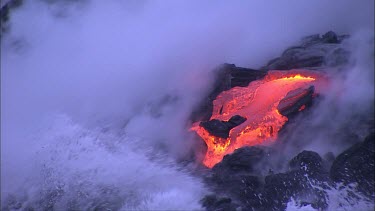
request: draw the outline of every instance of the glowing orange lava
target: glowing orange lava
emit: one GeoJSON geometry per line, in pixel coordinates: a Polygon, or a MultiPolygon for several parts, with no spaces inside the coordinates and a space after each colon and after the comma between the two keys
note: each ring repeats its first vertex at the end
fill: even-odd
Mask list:
{"type": "Polygon", "coordinates": [[[253,81],[246,87],[235,87],[227,91],[221,92],[213,102],[213,111],[211,119],[216,119],[224,121],[228,121],[233,115],[239,115],[247,119],[245,122],[232,129],[229,134],[229,138],[220,138],[209,134],[203,127],[199,126],[199,122],[195,122],[191,129],[197,133],[206,143],[208,147],[207,152],[203,161],[204,165],[210,168],[222,160],[223,156],[230,153],[243,146],[249,146],[269,143],[275,141],[279,131],[288,119],[280,114],[277,109],[278,103],[286,96],[288,92],[300,88],[305,88],[312,85],[316,86],[322,76],[312,71],[296,70],[290,71],[269,71],[267,75],[261,80],[253,81]]]}

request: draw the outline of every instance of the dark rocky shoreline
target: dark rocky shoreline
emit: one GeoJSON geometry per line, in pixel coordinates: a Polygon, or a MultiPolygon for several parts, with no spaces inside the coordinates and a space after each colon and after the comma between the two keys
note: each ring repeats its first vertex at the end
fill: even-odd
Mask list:
{"type": "Polygon", "coordinates": [[[235,210],[240,207],[245,210],[284,210],[292,197],[301,201],[306,205],[310,204],[314,208],[319,209],[323,209],[327,208],[327,195],[324,190],[334,186],[338,183],[342,183],[346,185],[353,183],[358,184],[354,190],[369,198],[370,201],[374,196],[374,158],[375,154],[374,149],[374,133],[371,133],[364,141],[353,146],[338,155],[331,167],[327,169],[327,164],[330,160],[323,159],[318,153],[311,151],[303,151],[289,161],[289,170],[282,173],[275,173],[271,172],[267,175],[262,175],[259,171],[259,163],[267,162],[272,155],[272,148],[260,147],[245,147],[238,149],[233,153],[225,156],[223,160],[212,168],[212,174],[206,178],[206,181],[216,194],[209,195],[202,199],[203,206],[208,210],[235,210]]]}

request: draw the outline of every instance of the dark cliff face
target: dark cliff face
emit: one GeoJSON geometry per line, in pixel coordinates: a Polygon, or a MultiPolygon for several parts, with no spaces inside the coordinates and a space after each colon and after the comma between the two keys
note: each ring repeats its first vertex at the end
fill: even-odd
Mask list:
{"type": "MultiPolygon", "coordinates": [[[[325,190],[340,183],[347,184],[356,183],[358,192],[370,198],[374,198],[374,134],[372,133],[363,141],[351,147],[336,157],[332,154],[327,154],[322,157],[317,152],[303,150],[288,161],[282,161],[287,164],[287,168],[280,168],[276,174],[272,169],[280,155],[278,149],[283,143],[268,147],[244,147],[236,150],[231,154],[225,156],[222,161],[214,166],[206,178],[206,182],[214,193],[202,199],[202,205],[208,210],[235,210],[239,208],[247,210],[284,210],[291,198],[301,201],[305,205],[309,204],[316,209],[327,209],[327,195],[325,190]]],[[[212,102],[219,93],[236,86],[247,86],[250,82],[264,77],[269,69],[286,70],[297,68],[315,70],[321,70],[334,67],[338,68],[348,64],[350,52],[343,48],[342,43],[349,36],[345,35],[337,35],[333,32],[328,32],[323,35],[314,35],[303,38],[299,46],[289,48],[279,57],[272,60],[259,70],[242,68],[227,64],[218,69],[217,81],[212,92],[195,114],[195,120],[199,119],[203,121],[203,126],[214,133],[219,131],[225,136],[231,129],[225,122],[206,121],[211,117],[212,107],[212,102]]],[[[293,120],[295,114],[299,112],[302,105],[311,105],[313,101],[314,87],[310,87],[304,90],[294,90],[285,97],[278,107],[279,112],[293,120]],[[296,94],[301,97],[295,98],[296,94]]],[[[358,142],[358,136],[354,142],[358,142]]],[[[287,123],[284,127],[288,127],[287,123]]]]}

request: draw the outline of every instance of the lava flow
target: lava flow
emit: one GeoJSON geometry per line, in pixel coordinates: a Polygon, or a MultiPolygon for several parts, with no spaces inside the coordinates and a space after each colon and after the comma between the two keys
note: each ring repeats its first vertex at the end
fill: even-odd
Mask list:
{"type": "MultiPolygon", "coordinates": [[[[291,71],[270,71],[263,79],[251,82],[247,87],[235,87],[227,91],[221,92],[213,102],[213,112],[210,120],[216,119],[223,121],[227,121],[236,114],[246,118],[246,121],[230,130],[228,138],[224,138],[213,136],[200,125],[200,122],[195,122],[191,129],[197,133],[206,143],[208,147],[207,152],[203,161],[203,164],[210,168],[222,160],[223,156],[233,152],[234,150],[244,146],[250,146],[264,144],[272,142],[277,139],[278,132],[288,119],[279,113],[277,107],[280,101],[291,91],[301,88],[305,88],[314,85],[316,88],[322,77],[321,75],[311,71],[297,70],[291,71]]],[[[300,110],[304,109],[303,105],[300,110]]]]}

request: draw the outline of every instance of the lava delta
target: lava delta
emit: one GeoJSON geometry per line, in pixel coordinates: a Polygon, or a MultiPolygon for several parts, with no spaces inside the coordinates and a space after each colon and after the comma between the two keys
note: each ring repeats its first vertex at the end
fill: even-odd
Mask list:
{"type": "Polygon", "coordinates": [[[204,165],[211,168],[216,164],[221,161],[224,156],[231,153],[235,150],[244,146],[262,145],[272,143],[277,139],[278,133],[288,119],[289,114],[303,110],[312,98],[319,92],[326,82],[326,78],[320,73],[315,71],[303,70],[280,71],[274,70],[268,72],[264,78],[259,80],[253,81],[246,87],[235,87],[220,93],[213,102],[213,109],[211,118],[205,122],[197,122],[193,123],[191,130],[196,132],[205,142],[208,148],[205,156],[203,160],[204,165]]]}

